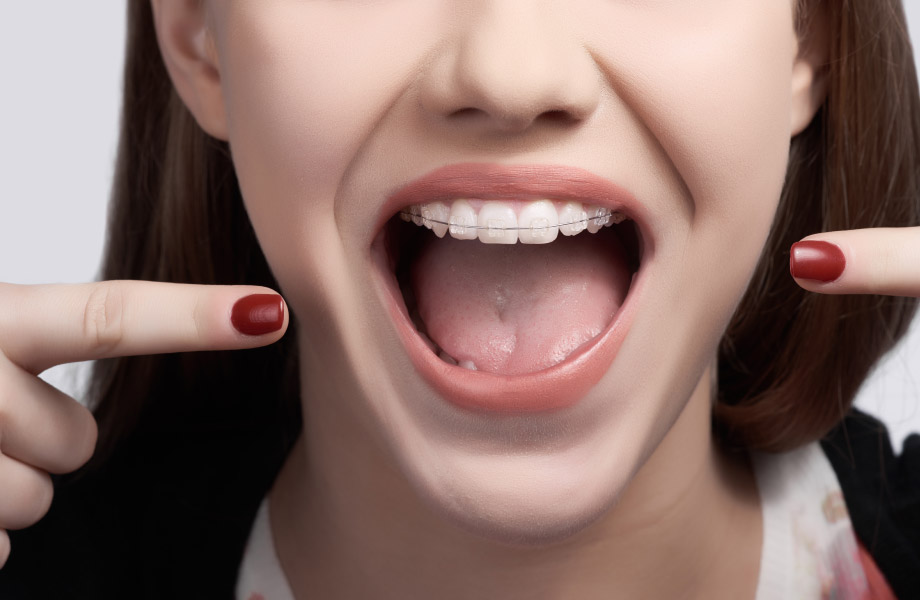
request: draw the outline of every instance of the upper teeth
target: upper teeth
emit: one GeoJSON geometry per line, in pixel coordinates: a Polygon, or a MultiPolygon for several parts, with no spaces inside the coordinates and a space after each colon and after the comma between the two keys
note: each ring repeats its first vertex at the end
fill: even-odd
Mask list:
{"type": "Polygon", "coordinates": [[[526,244],[543,244],[553,242],[560,231],[567,236],[575,235],[587,229],[591,233],[595,233],[603,227],[619,223],[627,218],[623,214],[604,207],[590,205],[586,207],[580,202],[543,200],[525,201],[471,201],[460,199],[448,203],[440,201],[410,206],[399,214],[402,219],[430,229],[440,238],[449,232],[453,238],[468,240],[476,239],[489,244],[513,244],[519,241],[526,244]]]}

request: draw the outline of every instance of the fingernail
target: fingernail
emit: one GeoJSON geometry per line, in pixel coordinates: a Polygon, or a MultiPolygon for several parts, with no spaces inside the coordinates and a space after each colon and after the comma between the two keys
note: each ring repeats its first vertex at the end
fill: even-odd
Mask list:
{"type": "Polygon", "coordinates": [[[823,282],[832,282],[839,278],[845,269],[846,261],[844,254],[837,245],[823,241],[805,241],[792,244],[790,258],[790,271],[793,277],[823,282]]]}
{"type": "Polygon", "coordinates": [[[277,331],[282,327],[284,320],[284,303],[282,297],[276,294],[253,294],[240,299],[234,304],[231,314],[231,321],[234,327],[241,333],[254,336],[261,335],[277,331]]]}

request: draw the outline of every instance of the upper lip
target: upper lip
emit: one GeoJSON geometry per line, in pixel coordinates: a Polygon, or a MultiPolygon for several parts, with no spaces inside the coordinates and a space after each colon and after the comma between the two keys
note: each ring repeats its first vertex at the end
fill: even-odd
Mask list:
{"type": "Polygon", "coordinates": [[[637,223],[644,237],[648,238],[649,230],[646,209],[629,191],[607,179],[581,168],[558,165],[503,165],[488,163],[459,163],[438,168],[408,183],[391,194],[382,206],[376,223],[375,232],[379,232],[387,221],[401,210],[411,205],[464,198],[489,200],[540,199],[571,200],[604,207],[620,212],[637,223]]]}

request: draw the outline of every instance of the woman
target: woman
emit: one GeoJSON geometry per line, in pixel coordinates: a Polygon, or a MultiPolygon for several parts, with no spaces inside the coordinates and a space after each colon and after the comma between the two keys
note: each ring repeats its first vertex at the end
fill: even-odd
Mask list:
{"type": "Polygon", "coordinates": [[[859,495],[838,496],[849,471],[833,450],[841,435],[857,450],[858,419],[815,444],[841,422],[866,372],[907,329],[916,301],[902,297],[836,295],[862,291],[918,296],[915,228],[820,234],[786,254],[791,244],[819,231],[919,225],[917,88],[899,4],[713,0],[706,3],[513,2],[167,2],[131,3],[125,114],[104,278],[154,281],[57,288],[4,287],[2,332],[4,409],[0,480],[12,493],[0,508],[0,526],[13,531],[38,521],[51,503],[47,473],[79,472],[55,478],[54,503],[43,520],[11,538],[12,553],[0,579],[4,595],[104,597],[272,593],[319,598],[760,596],[909,593],[913,577],[861,532],[859,495]],[[102,357],[93,378],[93,417],[32,376],[57,361],[102,357]]]}

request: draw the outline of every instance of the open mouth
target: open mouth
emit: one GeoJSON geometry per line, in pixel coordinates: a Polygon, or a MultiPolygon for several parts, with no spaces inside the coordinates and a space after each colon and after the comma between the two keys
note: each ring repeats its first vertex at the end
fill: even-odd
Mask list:
{"type": "Polygon", "coordinates": [[[571,405],[597,382],[610,365],[628,329],[628,311],[647,247],[635,217],[637,206],[612,185],[582,171],[565,168],[517,168],[492,165],[459,165],[439,170],[405,188],[388,201],[373,249],[379,273],[389,293],[392,315],[412,361],[424,378],[447,399],[467,409],[507,412],[559,409],[571,405]]]}

